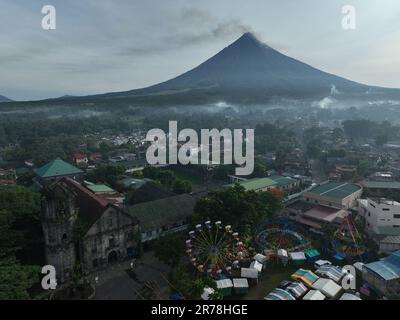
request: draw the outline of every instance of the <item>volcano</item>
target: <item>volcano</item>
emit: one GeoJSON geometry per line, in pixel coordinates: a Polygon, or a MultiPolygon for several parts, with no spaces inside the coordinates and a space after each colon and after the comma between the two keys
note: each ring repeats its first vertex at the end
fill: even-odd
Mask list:
{"type": "Polygon", "coordinates": [[[399,93],[398,89],[388,89],[364,85],[317,69],[309,65],[285,55],[261,42],[252,33],[245,33],[241,37],[212,57],[193,69],[172,79],[149,87],[122,92],[108,93],[90,97],[109,99],[114,98],[129,98],[139,102],[190,103],[192,104],[225,100],[234,103],[246,103],[251,102],[262,103],[273,97],[302,98],[322,98],[330,95],[339,94],[350,96],[356,96],[386,93],[399,93]]]}
{"type": "Polygon", "coordinates": [[[0,103],[5,102],[11,102],[12,100],[4,96],[0,95],[0,103]]]}

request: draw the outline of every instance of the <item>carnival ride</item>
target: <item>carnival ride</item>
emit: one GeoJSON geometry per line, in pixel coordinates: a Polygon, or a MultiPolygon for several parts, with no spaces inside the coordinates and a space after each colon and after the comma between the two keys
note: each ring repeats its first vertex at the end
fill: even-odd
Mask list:
{"type": "Polygon", "coordinates": [[[290,228],[289,223],[285,220],[279,220],[264,224],[255,235],[255,241],[259,248],[263,250],[271,250],[276,251],[280,249],[284,249],[290,252],[303,250],[309,248],[310,244],[308,240],[301,234],[297,232],[290,228]]]}
{"type": "Polygon", "coordinates": [[[363,257],[366,253],[366,249],[362,242],[362,237],[358,230],[355,222],[351,215],[347,215],[344,219],[338,228],[334,233],[334,238],[332,242],[332,246],[337,255],[344,257],[348,260],[353,260],[355,259],[363,261],[363,257]]]}
{"type": "Polygon", "coordinates": [[[186,254],[189,258],[191,263],[195,269],[200,275],[207,274],[215,277],[223,273],[230,275],[236,271],[240,271],[241,265],[250,261],[251,257],[250,250],[241,240],[238,233],[234,231],[230,225],[223,226],[220,220],[213,223],[207,220],[205,223],[196,225],[195,229],[189,232],[189,238],[186,242],[186,254]]]}
{"type": "Polygon", "coordinates": [[[263,230],[257,234],[256,239],[257,244],[264,249],[273,250],[284,249],[290,252],[292,251],[305,250],[309,245],[308,241],[305,240],[302,235],[292,230],[288,229],[273,228],[269,228],[263,230]]]}

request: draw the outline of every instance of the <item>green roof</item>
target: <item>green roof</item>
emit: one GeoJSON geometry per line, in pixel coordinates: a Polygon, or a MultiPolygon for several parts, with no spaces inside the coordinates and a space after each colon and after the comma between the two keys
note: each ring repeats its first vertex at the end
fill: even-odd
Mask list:
{"type": "Polygon", "coordinates": [[[111,188],[106,185],[102,184],[90,184],[86,186],[86,187],[94,193],[110,193],[115,192],[115,190],[111,188]]]}
{"type": "Polygon", "coordinates": [[[312,258],[316,257],[320,255],[319,251],[315,249],[309,249],[304,252],[305,254],[308,258],[312,258]]]}
{"type": "Polygon", "coordinates": [[[277,183],[277,186],[280,187],[284,186],[289,185],[296,182],[296,180],[289,177],[287,177],[276,175],[272,175],[274,176],[270,176],[269,178],[277,183]]]}
{"type": "Polygon", "coordinates": [[[164,226],[173,224],[180,221],[185,221],[188,216],[192,215],[194,211],[195,199],[191,196],[187,194],[180,195],[152,201],[137,204],[126,208],[126,211],[132,216],[138,219],[140,227],[143,232],[150,230],[158,229],[164,226]]]}
{"type": "Polygon", "coordinates": [[[67,176],[82,173],[83,171],[64,161],[60,159],[56,159],[35,170],[35,173],[42,178],[54,177],[61,176],[67,176]]]}
{"type": "MultiPolygon", "coordinates": [[[[240,181],[239,184],[244,187],[247,191],[254,190],[265,189],[263,188],[273,187],[277,186],[277,182],[269,178],[255,178],[247,180],[243,181],[240,181]]],[[[232,184],[228,186],[233,186],[233,184],[232,184]]]]}
{"type": "Polygon", "coordinates": [[[360,190],[361,190],[361,187],[355,184],[339,182],[328,182],[321,185],[315,187],[309,191],[310,193],[319,194],[317,195],[333,198],[339,199],[343,199],[360,190]]]}

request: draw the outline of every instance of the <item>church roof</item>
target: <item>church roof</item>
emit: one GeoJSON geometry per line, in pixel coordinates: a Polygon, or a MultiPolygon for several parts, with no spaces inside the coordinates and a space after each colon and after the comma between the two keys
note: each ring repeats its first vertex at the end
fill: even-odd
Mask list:
{"type": "Polygon", "coordinates": [[[59,182],[64,183],[68,186],[73,188],[73,190],[76,194],[77,198],[77,204],[79,208],[79,216],[82,220],[86,222],[89,227],[95,223],[102,215],[110,203],[107,199],[100,197],[96,195],[76,181],[70,178],[66,177],[59,182]]]}
{"type": "Polygon", "coordinates": [[[194,212],[195,200],[193,197],[187,194],[183,194],[166,198],[137,204],[126,208],[127,212],[133,217],[137,218],[139,221],[140,227],[143,232],[161,228],[164,226],[184,220],[194,212]]]}

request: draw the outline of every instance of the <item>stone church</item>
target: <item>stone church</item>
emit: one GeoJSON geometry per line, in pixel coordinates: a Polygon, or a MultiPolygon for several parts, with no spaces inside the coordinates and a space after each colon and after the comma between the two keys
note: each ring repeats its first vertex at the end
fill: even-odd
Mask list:
{"type": "Polygon", "coordinates": [[[63,176],[45,185],[42,190],[44,196],[42,202],[42,223],[45,240],[45,249],[48,264],[55,267],[57,274],[57,279],[60,284],[71,278],[75,269],[80,269],[84,275],[105,267],[112,262],[133,257],[138,253],[140,242],[140,233],[137,219],[126,212],[122,206],[112,202],[105,198],[97,195],[70,177],[63,176]]]}

